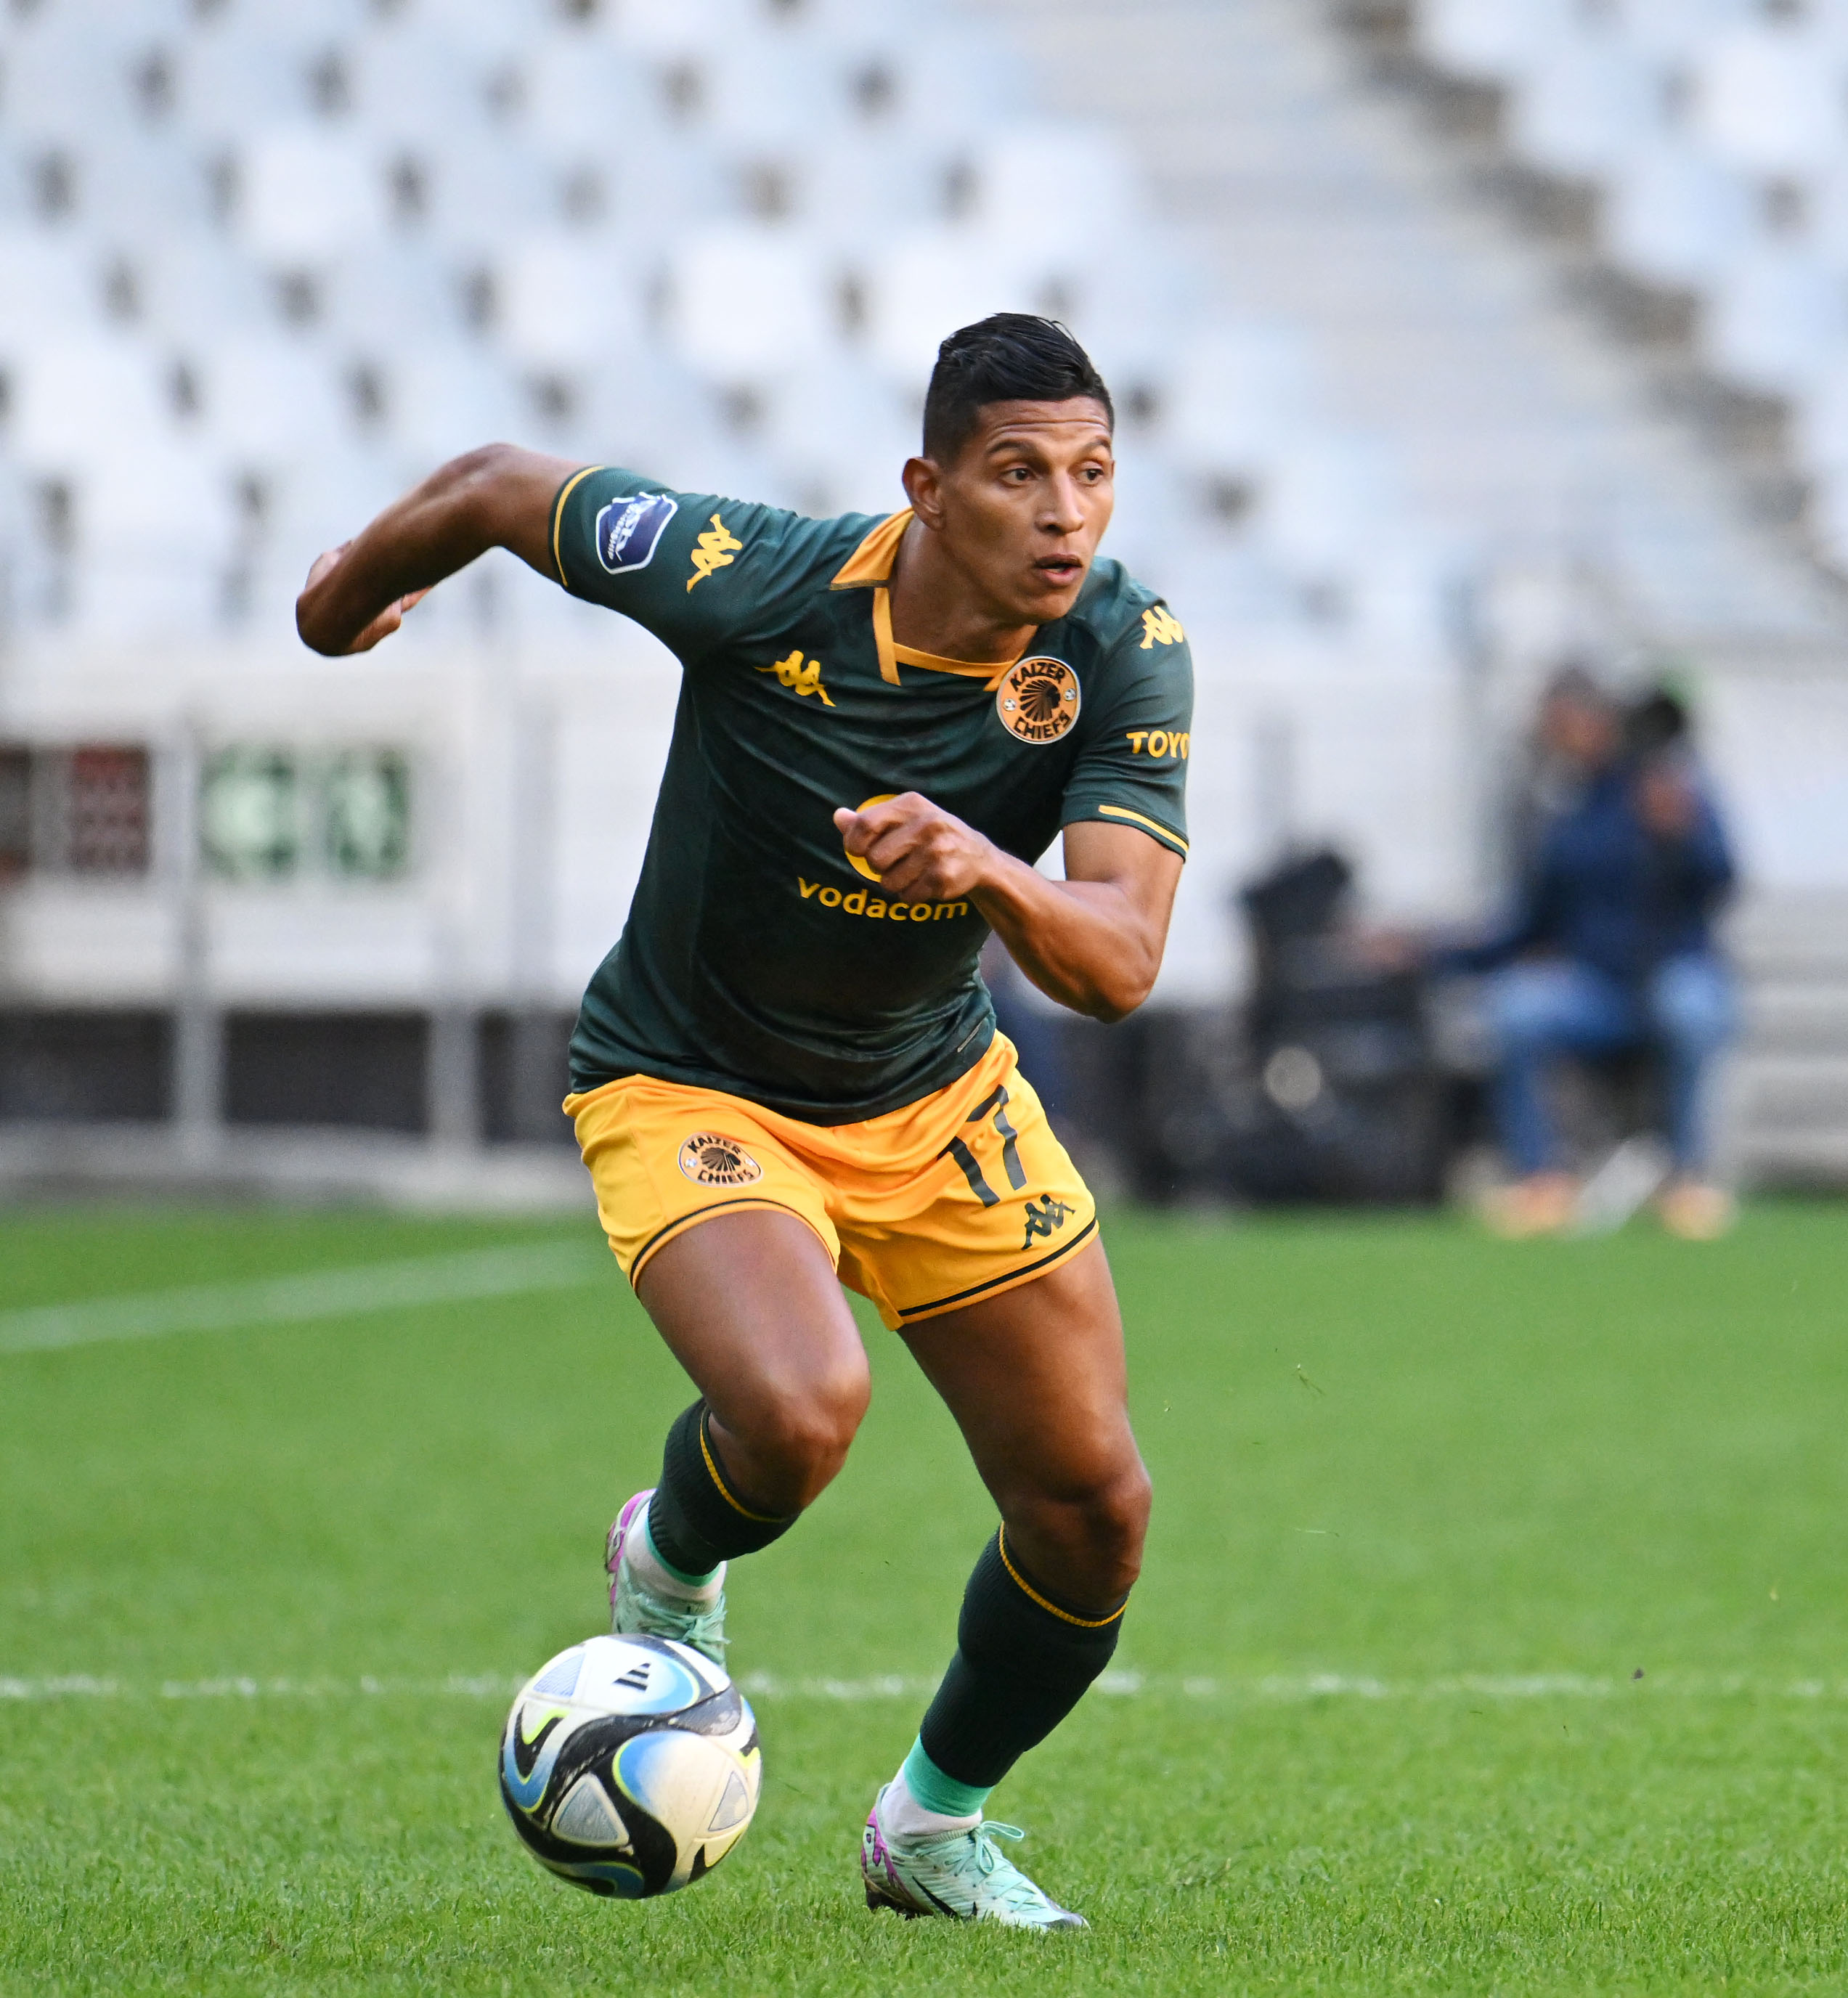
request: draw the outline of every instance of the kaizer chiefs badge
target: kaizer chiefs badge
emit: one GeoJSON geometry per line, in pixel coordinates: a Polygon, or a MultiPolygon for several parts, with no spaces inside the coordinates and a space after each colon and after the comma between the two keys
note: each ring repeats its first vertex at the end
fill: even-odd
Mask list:
{"type": "Polygon", "coordinates": [[[698,1133],[688,1138],[680,1149],[678,1163],[683,1174],[694,1183],[706,1186],[742,1186],[756,1182],[763,1177],[763,1167],[735,1139],[717,1133],[698,1133]]]}
{"type": "Polygon", "coordinates": [[[1009,670],[997,693],[996,710],[1002,724],[1016,738],[1030,744],[1043,744],[1059,739],[1073,728],[1080,710],[1081,692],[1077,675],[1068,664],[1053,658],[1040,656],[1023,659],[1009,670]]]}

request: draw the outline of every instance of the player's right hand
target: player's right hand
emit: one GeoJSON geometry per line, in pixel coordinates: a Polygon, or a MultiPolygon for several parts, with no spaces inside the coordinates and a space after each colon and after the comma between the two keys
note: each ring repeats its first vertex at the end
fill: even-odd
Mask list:
{"type": "Polygon", "coordinates": [[[843,808],[832,814],[848,855],[863,859],[888,894],[901,899],[946,900],[970,895],[981,880],[996,849],[982,835],[917,793],[908,792],[878,800],[860,809],[843,808]]]}
{"type": "MultiPolygon", "coordinates": [[[[365,652],[400,627],[404,616],[428,593],[427,589],[415,591],[393,601],[361,630],[355,638],[336,655],[350,655],[365,652]]],[[[297,603],[298,629],[301,621],[304,600],[343,560],[351,544],[350,541],[319,555],[313,564],[297,603]]]]}

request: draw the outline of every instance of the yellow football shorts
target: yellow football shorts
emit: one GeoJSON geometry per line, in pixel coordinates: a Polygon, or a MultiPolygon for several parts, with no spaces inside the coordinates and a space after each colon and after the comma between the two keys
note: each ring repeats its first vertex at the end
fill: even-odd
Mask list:
{"type": "Polygon", "coordinates": [[[710,1217],[749,1208],[781,1208],[805,1220],[824,1245],[843,1284],[870,1299],[893,1329],[999,1294],[1043,1274],[1081,1247],[1096,1231],[1095,1202],[1019,1070],[1013,1045],[998,1033],[981,1061],[951,1084],[905,1107],[860,1122],[829,1127],[804,1123],[731,1094],[641,1077],[625,1077],[566,1099],[612,1250],[632,1284],[662,1246],[710,1217]]]}

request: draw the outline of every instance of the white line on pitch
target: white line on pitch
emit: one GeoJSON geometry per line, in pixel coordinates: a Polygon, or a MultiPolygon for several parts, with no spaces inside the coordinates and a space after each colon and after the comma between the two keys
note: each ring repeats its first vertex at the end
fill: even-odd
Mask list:
{"type": "Polygon", "coordinates": [[[585,1242],[559,1240],[327,1270],[279,1277],[84,1300],[0,1312],[0,1355],[56,1349],[96,1342],[299,1322],[392,1309],[586,1287],[608,1276],[608,1259],[585,1242]]]}
{"type": "MultiPolygon", "coordinates": [[[[1125,1671],[1106,1673],[1096,1688],[1103,1696],[1234,1699],[1254,1703],[1300,1703],[1320,1699],[1417,1701],[1476,1699],[1505,1702],[1546,1699],[1606,1699],[1633,1689],[1630,1679],[1566,1674],[1465,1675],[1388,1682],[1365,1676],[1320,1674],[1255,1678],[1150,1675],[1125,1671]]],[[[489,1673],[421,1678],[231,1675],[141,1684],[92,1675],[0,1676],[0,1702],[157,1698],[174,1700],[452,1697],[498,1700],[510,1699],[524,1682],[519,1677],[489,1673]]],[[[851,1679],[824,1678],[784,1678],[761,1672],[742,1676],[738,1684],[753,1699],[843,1702],[926,1697],[936,1689],[936,1678],[919,1675],[881,1675],[851,1679]]],[[[1652,1676],[1634,1689],[1677,1697],[1848,1699],[1848,1678],[1774,1681],[1740,1675],[1665,1673],[1652,1676]]]]}

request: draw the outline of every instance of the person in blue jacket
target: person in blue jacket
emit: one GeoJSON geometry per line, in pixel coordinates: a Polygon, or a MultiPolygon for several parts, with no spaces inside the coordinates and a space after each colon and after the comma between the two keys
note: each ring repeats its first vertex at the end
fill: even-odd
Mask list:
{"type": "MultiPolygon", "coordinates": [[[[1736,1032],[1737,1005],[1733,976],[1713,939],[1713,919],[1735,883],[1735,866],[1723,824],[1677,730],[1639,747],[1626,738],[1621,710],[1594,687],[1578,679],[1555,685],[1543,713],[1543,730],[1555,754],[1578,769],[1577,793],[1538,827],[1516,907],[1500,930],[1472,945],[1441,952],[1439,963],[1452,969],[1492,972],[1487,1002],[1497,1053],[1493,1103],[1500,1139],[1518,1177],[1497,1201],[1490,1217],[1509,1233],[1540,1233],[1564,1225],[1574,1212],[1577,1185],[1565,1167],[1545,1084],[1558,1058],[1652,1049],[1661,1063],[1672,1174],[1657,1198],[1658,1213],[1672,1231],[1696,1238],[1720,1233],[1731,1220],[1731,1201],[1708,1178],[1708,1099],[1715,1058],[1736,1032]]],[[[1659,721],[1666,701],[1659,697],[1641,711],[1659,721]]]]}

